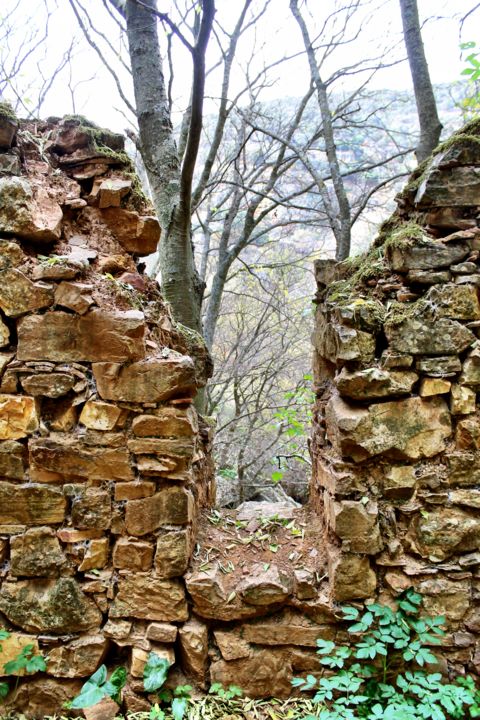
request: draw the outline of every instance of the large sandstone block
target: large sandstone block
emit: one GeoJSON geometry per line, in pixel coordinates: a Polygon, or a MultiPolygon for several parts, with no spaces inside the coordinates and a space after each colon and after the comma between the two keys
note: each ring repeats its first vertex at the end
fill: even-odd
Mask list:
{"type": "Polygon", "coordinates": [[[356,599],[364,599],[372,596],[376,590],[377,581],[375,573],[371,567],[368,557],[345,553],[342,553],[337,550],[332,548],[328,555],[328,572],[333,599],[338,602],[356,599]]]}
{"type": "Polygon", "coordinates": [[[34,283],[21,272],[16,269],[6,269],[0,272],[0,307],[7,316],[12,317],[18,317],[28,312],[41,309],[46,308],[52,305],[54,300],[54,294],[53,287],[44,283],[34,283]]]}
{"type": "MultiPolygon", "coordinates": [[[[160,226],[157,219],[152,216],[139,216],[138,213],[121,208],[109,207],[102,210],[100,214],[102,219],[106,224],[114,236],[126,251],[141,256],[145,256],[155,252],[160,238],[160,226]]],[[[101,192],[100,203],[102,200],[102,194],[101,192]]]]}
{"type": "Polygon", "coordinates": [[[364,400],[389,397],[409,394],[418,378],[415,372],[387,370],[376,367],[353,371],[348,370],[344,367],[334,380],[341,396],[357,400],[364,400]]]}
{"type": "Polygon", "coordinates": [[[34,485],[21,485],[4,482],[0,482],[0,525],[20,524],[25,525],[41,525],[58,524],[63,522],[66,510],[66,501],[61,490],[50,486],[34,485]]]}
{"type": "Polygon", "coordinates": [[[445,441],[452,434],[451,419],[446,402],[438,396],[427,398],[414,397],[403,400],[374,404],[366,408],[354,406],[347,403],[338,396],[332,396],[326,407],[327,433],[330,440],[339,453],[353,458],[357,462],[372,456],[383,454],[393,458],[414,460],[433,456],[445,450],[445,441]]]}
{"type": "Polygon", "coordinates": [[[49,243],[59,239],[61,235],[61,224],[63,216],[61,208],[49,194],[46,188],[38,185],[33,188],[25,178],[13,177],[0,178],[0,231],[37,243],[49,243]]]}
{"type": "Polygon", "coordinates": [[[102,620],[102,615],[93,601],[87,598],[76,581],[69,577],[64,577],[57,580],[26,580],[15,582],[4,582],[0,589],[0,610],[10,622],[28,632],[34,632],[60,634],[83,632],[99,627],[102,620]]]}
{"type": "Polygon", "coordinates": [[[65,568],[67,561],[61,549],[60,544],[53,529],[46,527],[30,528],[24,534],[10,538],[10,551],[11,575],[19,577],[57,577],[65,568]]]}
{"type": "Polygon", "coordinates": [[[48,654],[47,673],[55,677],[72,678],[90,676],[96,671],[103,660],[108,648],[108,639],[101,634],[83,636],[71,642],[52,649],[48,654]]]}
{"type": "Polygon", "coordinates": [[[444,317],[459,320],[478,320],[480,317],[480,306],[478,295],[477,288],[471,285],[446,284],[446,285],[432,287],[428,292],[425,299],[435,307],[434,313],[437,318],[444,317]]]}
{"type": "Polygon", "coordinates": [[[118,586],[118,592],[110,612],[110,618],[130,617],[141,619],[165,621],[169,622],[174,621],[185,622],[188,617],[188,609],[183,584],[177,580],[162,580],[148,574],[142,575],[137,573],[119,579],[118,586]]]}
{"type": "Polygon", "coordinates": [[[365,505],[362,501],[346,500],[330,503],[328,510],[330,524],[333,531],[343,542],[342,546],[344,550],[357,553],[376,554],[382,549],[383,544],[381,539],[378,521],[378,507],[373,501],[365,505]]]}
{"type": "Polygon", "coordinates": [[[171,351],[168,357],[152,357],[126,365],[114,362],[94,363],[93,370],[99,395],[104,400],[146,403],[152,403],[161,402],[179,396],[192,396],[196,388],[194,363],[190,357],[171,351]]]}
{"type": "Polygon", "coordinates": [[[198,430],[198,422],[195,410],[192,408],[185,410],[173,407],[165,407],[158,410],[153,414],[137,415],[132,422],[132,428],[133,434],[137,437],[193,437],[198,430]]]}
{"type": "Polygon", "coordinates": [[[245,623],[240,628],[241,637],[249,643],[274,646],[279,645],[291,645],[309,647],[316,647],[316,639],[333,640],[336,632],[334,625],[320,625],[306,616],[286,608],[281,612],[274,615],[245,623]]]}
{"type": "Polygon", "coordinates": [[[63,441],[45,438],[30,440],[29,448],[32,478],[42,481],[59,481],[63,479],[74,480],[134,480],[133,470],[130,464],[128,451],[124,448],[114,448],[92,447],[70,438],[63,441]]]}
{"type": "Polygon", "coordinates": [[[430,206],[443,207],[468,206],[477,206],[480,193],[480,167],[465,166],[467,167],[453,167],[446,169],[441,169],[434,168],[428,172],[418,189],[415,198],[415,204],[421,208],[430,206]]]}
{"type": "Polygon", "coordinates": [[[179,639],[182,667],[189,677],[193,677],[196,682],[204,687],[206,678],[208,654],[208,626],[196,618],[191,618],[179,629],[179,639]]]}
{"type": "Polygon", "coordinates": [[[17,440],[35,432],[39,426],[38,408],[37,403],[34,398],[29,396],[0,394],[0,440],[17,440]]]}
{"type": "Polygon", "coordinates": [[[269,649],[252,649],[252,654],[248,657],[230,661],[220,660],[213,662],[210,668],[211,682],[217,682],[226,687],[232,684],[239,686],[248,697],[259,698],[270,696],[285,698],[291,694],[291,681],[293,674],[291,653],[289,649],[285,650],[267,648],[269,649]]]}
{"type": "Polygon", "coordinates": [[[31,316],[21,319],[18,324],[18,358],[22,360],[44,360],[66,362],[79,361],[100,362],[104,361],[117,362],[141,359],[145,354],[144,336],[146,331],[143,313],[136,311],[115,311],[93,310],[84,315],[80,316],[58,311],[40,315],[31,316]]]}
{"type": "Polygon", "coordinates": [[[420,514],[412,520],[408,535],[413,549],[421,555],[435,562],[441,561],[457,553],[480,549],[480,518],[459,508],[439,508],[428,512],[425,516],[420,514]]]}
{"type": "Polygon", "coordinates": [[[476,339],[475,335],[469,329],[462,325],[458,321],[447,318],[434,319],[420,315],[412,316],[400,323],[394,325],[386,323],[385,328],[385,333],[391,349],[401,352],[424,355],[455,355],[464,350],[474,343],[476,339]]]}
{"type": "Polygon", "coordinates": [[[187,530],[167,530],[160,533],[157,539],[155,559],[155,567],[157,575],[162,578],[168,578],[181,576],[186,570],[188,566],[192,550],[192,542],[191,531],[187,530]]]}
{"type": "Polygon", "coordinates": [[[135,536],[143,536],[151,533],[165,525],[183,525],[189,523],[193,519],[194,503],[192,494],[183,487],[169,487],[161,490],[157,493],[149,497],[136,500],[131,500],[127,502],[125,514],[125,525],[128,533],[135,536]]]}
{"type": "Polygon", "coordinates": [[[424,237],[421,243],[415,242],[411,244],[405,243],[401,245],[393,247],[388,250],[388,257],[389,263],[393,271],[398,272],[406,272],[410,270],[429,270],[439,268],[448,267],[463,260],[469,254],[469,245],[467,240],[458,239],[457,241],[445,243],[441,241],[424,237]]]}

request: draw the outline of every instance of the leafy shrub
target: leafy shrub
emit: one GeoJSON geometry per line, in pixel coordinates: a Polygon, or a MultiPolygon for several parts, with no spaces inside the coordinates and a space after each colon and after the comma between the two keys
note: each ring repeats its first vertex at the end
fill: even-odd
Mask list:
{"type": "MultiPolygon", "coordinates": [[[[167,678],[170,665],[169,661],[155,653],[151,652],[148,657],[144,670],[144,688],[147,692],[156,693],[160,702],[168,704],[174,720],[182,720],[186,711],[192,688],[190,685],[178,686],[173,690],[166,689],[162,690],[167,678]]],[[[159,703],[155,703],[150,712],[150,720],[164,720],[166,716],[159,703]]]]}
{"type": "Polygon", "coordinates": [[[105,665],[101,665],[98,669],[87,681],[82,687],[79,694],[71,701],[66,704],[67,709],[82,709],[94,706],[106,697],[110,697],[120,704],[120,697],[121,691],[126,682],[127,674],[125,667],[116,667],[109,680],[107,676],[107,669],[105,665]]]}
{"type": "Polygon", "coordinates": [[[445,621],[444,617],[420,617],[422,598],[410,588],[399,596],[396,610],[381,604],[370,604],[362,615],[355,607],[343,607],[344,618],[351,623],[347,631],[356,639],[351,645],[337,646],[333,641],[317,640],[320,663],[334,673],[318,680],[313,675],[293,680],[291,684],[303,691],[316,691],[312,701],[321,706],[318,715],[308,715],[304,720],[354,720],[362,718],[366,720],[441,720],[479,717],[480,713],[475,686],[472,678],[460,678],[453,684],[445,683],[440,673],[426,671],[425,665],[438,662],[428,646],[440,643],[444,633],[441,627],[445,621]]]}

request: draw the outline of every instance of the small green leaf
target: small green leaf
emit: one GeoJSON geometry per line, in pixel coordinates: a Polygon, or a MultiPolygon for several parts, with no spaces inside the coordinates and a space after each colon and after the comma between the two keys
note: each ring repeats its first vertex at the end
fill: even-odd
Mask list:
{"type": "Polygon", "coordinates": [[[184,716],[187,707],[188,699],[184,697],[179,698],[175,698],[172,703],[171,708],[172,713],[174,720],[182,720],[184,716]]]}
{"type": "Polygon", "coordinates": [[[144,681],[144,687],[147,692],[154,692],[161,688],[165,682],[167,677],[170,664],[165,658],[161,658],[158,654],[151,652],[148,657],[147,662],[144,669],[144,673],[143,677],[144,681]]]}

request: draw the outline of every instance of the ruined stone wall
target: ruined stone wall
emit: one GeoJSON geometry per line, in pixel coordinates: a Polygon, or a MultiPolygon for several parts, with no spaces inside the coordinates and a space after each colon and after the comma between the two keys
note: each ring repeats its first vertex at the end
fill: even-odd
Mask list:
{"type": "Polygon", "coordinates": [[[194,547],[194,529],[199,507],[210,503],[212,492],[210,447],[211,431],[198,417],[192,403],[197,388],[205,384],[209,360],[197,337],[175,326],[155,284],[144,273],[140,258],[154,251],[161,232],[123,150],[123,138],[76,119],[62,122],[22,123],[14,140],[16,123],[0,118],[0,624],[13,633],[2,645],[0,670],[27,642],[48,657],[46,674],[22,680],[15,701],[16,710],[39,716],[61,712],[62,702],[72,698],[81,684],[104,660],[110,666],[126,664],[135,683],[150,649],[173,659],[178,626],[190,617],[182,578],[194,547]]]}
{"type": "Polygon", "coordinates": [[[317,262],[318,304],[314,336],[317,401],[313,441],[314,467],[311,499],[326,525],[330,598],[336,602],[361,600],[377,596],[387,601],[411,585],[423,595],[426,612],[447,617],[448,633],[441,650],[456,671],[479,671],[478,633],[480,629],[480,410],[477,393],[480,389],[480,261],[480,149],[479,132],[474,123],[453,137],[427,164],[418,170],[398,200],[398,210],[382,228],[379,238],[366,256],[338,265],[330,261],[317,262]]]}

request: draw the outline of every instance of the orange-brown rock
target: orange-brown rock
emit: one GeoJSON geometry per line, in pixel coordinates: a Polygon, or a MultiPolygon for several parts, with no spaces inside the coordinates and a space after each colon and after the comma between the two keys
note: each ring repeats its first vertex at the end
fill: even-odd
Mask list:
{"type": "Polygon", "coordinates": [[[118,362],[141,359],[145,353],[144,340],[145,326],[143,313],[134,310],[121,312],[94,310],[80,316],[57,311],[41,315],[28,316],[18,322],[18,344],[17,357],[22,360],[79,361],[101,362],[105,360],[118,362]]]}
{"type": "Polygon", "coordinates": [[[182,662],[182,666],[187,675],[192,677],[199,686],[204,687],[206,679],[208,651],[208,629],[207,625],[196,618],[192,617],[179,629],[179,637],[180,651],[182,662]]]}
{"type": "Polygon", "coordinates": [[[125,414],[120,407],[105,402],[90,400],[84,405],[78,421],[88,428],[96,430],[106,431],[114,429],[122,415],[125,414]]]}
{"type": "Polygon", "coordinates": [[[249,657],[252,653],[252,648],[250,644],[241,637],[240,631],[234,629],[230,630],[214,630],[214,637],[220,651],[223,659],[229,661],[249,657]]]}
{"type": "Polygon", "coordinates": [[[53,372],[51,373],[37,373],[33,375],[26,375],[21,377],[20,382],[24,391],[30,395],[35,396],[42,396],[52,398],[58,398],[68,393],[79,380],[74,375],[67,373],[53,372]]]}
{"type": "Polygon", "coordinates": [[[121,537],[115,545],[113,555],[113,566],[118,569],[134,571],[147,571],[151,569],[153,561],[154,548],[151,542],[130,538],[121,537]]]}
{"type": "Polygon", "coordinates": [[[132,181],[130,180],[116,177],[100,180],[98,188],[99,202],[98,204],[99,208],[120,207],[121,201],[130,191],[132,186],[132,181]]]}
{"type": "Polygon", "coordinates": [[[335,639],[336,629],[334,625],[319,625],[308,617],[286,608],[280,613],[242,624],[239,631],[244,641],[259,645],[290,645],[310,647],[316,647],[317,639],[331,640],[335,639]]]}
{"type": "Polygon", "coordinates": [[[54,530],[48,527],[29,528],[24,534],[12,538],[10,542],[10,552],[11,574],[18,577],[57,577],[65,568],[67,561],[62,551],[54,530]]]}
{"type": "Polygon", "coordinates": [[[69,438],[62,442],[49,438],[45,439],[32,440],[29,445],[32,479],[37,478],[41,481],[59,481],[66,478],[72,480],[134,480],[134,474],[130,464],[128,451],[122,448],[93,448],[75,440],[69,438]]]}
{"type": "Polygon", "coordinates": [[[181,487],[169,487],[161,490],[151,497],[128,501],[125,513],[125,524],[128,533],[135,536],[141,536],[149,534],[164,525],[183,525],[189,523],[193,516],[193,498],[190,492],[181,487]]]}
{"type": "Polygon", "coordinates": [[[28,396],[4,394],[0,394],[0,440],[16,440],[27,436],[35,432],[39,426],[38,407],[35,398],[28,396]]]}
{"type": "Polygon", "coordinates": [[[91,293],[93,289],[93,285],[65,281],[60,283],[55,289],[54,301],[56,305],[72,310],[81,315],[85,314],[94,303],[91,293]]]}
{"type": "Polygon", "coordinates": [[[156,411],[156,414],[142,415],[135,417],[132,423],[132,430],[134,435],[138,437],[193,437],[198,430],[198,424],[196,414],[194,409],[183,410],[179,408],[171,407],[165,407],[156,411]]]}
{"type": "Polygon", "coordinates": [[[56,677],[73,678],[90,676],[99,666],[103,660],[108,647],[108,640],[101,634],[94,635],[85,635],[71,642],[52,649],[48,655],[47,673],[56,677]]]}
{"type": "Polygon", "coordinates": [[[156,490],[156,483],[149,481],[136,481],[132,482],[119,482],[115,484],[114,493],[114,497],[115,501],[122,501],[139,499],[152,496],[156,490]]]}
{"type": "Polygon", "coordinates": [[[20,238],[39,244],[49,243],[60,238],[61,232],[62,210],[58,203],[49,195],[48,190],[43,184],[32,186],[25,178],[13,177],[6,178],[0,178],[0,224],[3,233],[8,233],[20,238]]]}
{"type": "Polygon", "coordinates": [[[190,357],[171,351],[167,357],[150,357],[140,361],[125,365],[114,362],[95,362],[93,369],[99,395],[104,400],[140,403],[151,403],[162,402],[172,398],[185,396],[189,397],[194,394],[196,386],[194,364],[190,357]]]}
{"type": "Polygon", "coordinates": [[[72,501],[71,514],[72,524],[79,529],[97,529],[106,530],[110,528],[112,514],[111,497],[110,491],[98,488],[81,487],[81,489],[75,489],[74,496],[72,501]]]}
{"type": "Polygon", "coordinates": [[[1,319],[0,320],[0,347],[5,348],[3,347],[7,347],[10,343],[10,331],[9,329],[1,319]]]}
{"type": "Polygon", "coordinates": [[[191,530],[165,530],[160,533],[157,538],[155,561],[155,567],[157,575],[162,578],[168,578],[181,576],[187,569],[192,551],[192,543],[191,530]]]}
{"type": "Polygon", "coordinates": [[[25,464],[25,451],[24,446],[20,443],[12,440],[8,440],[0,443],[0,477],[19,480],[23,479],[25,464]]]}
{"type": "Polygon", "coordinates": [[[0,482],[0,525],[14,524],[37,525],[59,524],[63,522],[66,510],[66,501],[61,490],[53,487],[40,485],[21,485],[4,482],[0,482]]]}
{"type": "Polygon", "coordinates": [[[127,252],[133,253],[141,256],[148,255],[155,252],[160,238],[160,227],[156,218],[148,216],[141,217],[135,212],[117,208],[108,208],[101,211],[101,217],[113,235],[127,252]]]}
{"type": "Polygon", "coordinates": [[[83,559],[78,569],[81,573],[93,569],[101,569],[107,565],[109,553],[109,542],[108,538],[101,538],[99,539],[93,539],[89,542],[83,559]]]}
{"type": "Polygon", "coordinates": [[[272,564],[267,568],[259,564],[257,564],[251,567],[251,574],[242,580],[238,587],[239,592],[245,602],[251,605],[255,605],[266,606],[284,602],[293,591],[293,579],[291,575],[285,572],[280,570],[277,566],[272,564]]]}
{"type": "Polygon", "coordinates": [[[166,621],[186,621],[188,617],[188,609],[183,584],[177,580],[161,580],[149,574],[141,574],[137,573],[118,580],[118,592],[110,612],[110,617],[114,618],[131,617],[140,619],[166,621]]]}
{"type": "Polygon", "coordinates": [[[355,599],[364,599],[372,596],[375,591],[377,583],[376,575],[370,564],[368,557],[345,553],[340,553],[334,549],[329,552],[329,563],[328,568],[329,580],[331,584],[333,598],[338,602],[355,599]]]}
{"type": "Polygon", "coordinates": [[[102,620],[102,615],[94,603],[85,596],[80,587],[73,578],[63,577],[56,580],[45,580],[39,579],[14,582],[4,582],[0,590],[0,610],[10,622],[28,632],[64,634],[86,631],[99,628],[102,620]]]}
{"type": "Polygon", "coordinates": [[[174,643],[177,637],[178,630],[177,626],[166,623],[151,623],[147,629],[146,635],[147,639],[157,642],[169,644],[170,643],[174,643]]]}
{"type": "Polygon", "coordinates": [[[248,657],[230,661],[220,660],[213,662],[210,668],[210,678],[212,683],[220,683],[224,688],[233,685],[240,686],[248,697],[257,698],[265,697],[266,687],[269,695],[279,698],[287,698],[291,692],[291,681],[293,673],[289,652],[277,649],[267,648],[269,649],[253,649],[251,655],[248,657]]]}
{"type": "Polygon", "coordinates": [[[15,714],[22,713],[28,718],[43,718],[47,712],[60,716],[65,713],[65,703],[69,701],[79,693],[82,684],[82,680],[58,680],[42,676],[39,678],[28,679],[25,683],[21,684],[15,697],[15,702],[12,710],[15,714]]]}

